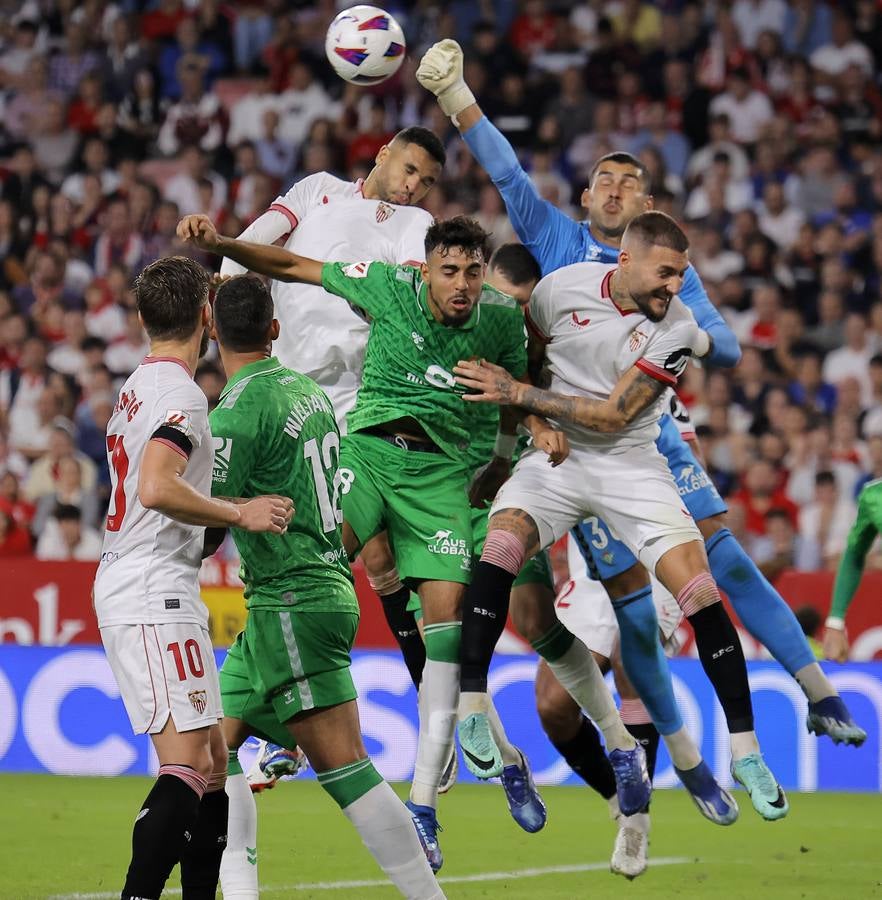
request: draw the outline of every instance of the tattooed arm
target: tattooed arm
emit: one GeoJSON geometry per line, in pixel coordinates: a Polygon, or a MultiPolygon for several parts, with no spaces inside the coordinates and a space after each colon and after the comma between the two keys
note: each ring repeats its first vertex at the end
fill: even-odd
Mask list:
{"type": "Polygon", "coordinates": [[[453,369],[459,383],[477,392],[465,395],[465,399],[474,402],[491,402],[515,405],[558,422],[568,422],[603,433],[616,433],[624,428],[661,397],[668,385],[646,374],[635,366],[623,375],[607,400],[596,400],[560,394],[514,381],[504,369],[486,362],[480,365],[463,361],[453,369]]]}

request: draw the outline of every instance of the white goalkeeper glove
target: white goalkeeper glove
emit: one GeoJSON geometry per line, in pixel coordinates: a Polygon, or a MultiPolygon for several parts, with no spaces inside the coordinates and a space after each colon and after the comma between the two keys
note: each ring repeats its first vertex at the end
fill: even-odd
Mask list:
{"type": "Polygon", "coordinates": [[[463,79],[463,54],[460,45],[452,39],[446,39],[433,45],[424,55],[416,72],[416,77],[420,85],[435,95],[443,112],[454,120],[457,115],[469,106],[475,103],[475,97],[463,79]]]}

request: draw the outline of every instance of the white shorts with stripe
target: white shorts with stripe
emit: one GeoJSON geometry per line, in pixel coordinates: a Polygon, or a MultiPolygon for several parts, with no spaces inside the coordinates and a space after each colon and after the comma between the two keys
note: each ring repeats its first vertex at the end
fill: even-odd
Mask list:
{"type": "Polygon", "coordinates": [[[100,629],[103,644],[134,732],[153,734],[161,732],[170,716],[178,733],[214,725],[223,717],[218,677],[214,654],[208,630],[204,626],[193,623],[161,623],[146,625],[139,624],[106,626],[100,629]]]}
{"type": "Polygon", "coordinates": [[[665,458],[651,445],[626,448],[620,452],[571,445],[570,454],[560,466],[552,468],[543,452],[532,449],[523,455],[493,501],[491,515],[505,508],[521,509],[528,513],[537,525],[541,547],[549,546],[591,515],[602,518],[616,538],[623,542],[650,572],[654,572],[658,560],[671,549],[684,543],[702,540],[701,534],[688,510],[684,506],[665,458]]]}

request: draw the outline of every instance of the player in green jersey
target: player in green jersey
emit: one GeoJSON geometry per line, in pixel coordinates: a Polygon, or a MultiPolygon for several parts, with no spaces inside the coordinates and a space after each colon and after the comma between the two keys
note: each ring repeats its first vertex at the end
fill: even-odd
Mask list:
{"type": "Polygon", "coordinates": [[[826,658],[844,663],[848,658],[849,646],[845,623],[846,614],[860,583],[867,554],[876,538],[882,531],[882,478],[867,482],[859,493],[857,517],[849,533],[845,550],[840,562],[834,586],[832,602],[823,637],[823,647],[826,658]]]}
{"type": "MultiPolygon", "coordinates": [[[[373,766],[362,741],[349,656],[358,626],[358,605],[341,536],[340,496],[346,477],[338,465],[340,437],[330,400],[314,381],[285,367],[269,354],[280,329],[269,292],[258,278],[246,274],[226,281],[217,292],[214,307],[215,331],[228,381],[209,420],[214,442],[213,494],[231,498],[284,493],[293,499],[296,513],[285,534],[262,539],[234,527],[233,536],[241,557],[248,619],[222,667],[223,726],[233,770],[238,766],[237,749],[250,733],[291,747],[292,738],[304,751],[323,786],[355,826],[372,855],[406,898],[443,898],[413,829],[410,814],[373,766]]],[[[224,893],[234,893],[244,886],[224,882],[224,893]]]]}
{"type": "MultiPolygon", "coordinates": [[[[425,236],[426,262],[418,268],[370,262],[324,263],[295,255],[282,249],[221,238],[205,216],[187,216],[178,226],[179,237],[278,280],[318,284],[364,310],[372,320],[357,405],[348,418],[349,433],[341,446],[340,468],[352,474],[342,498],[344,546],[351,555],[372,536],[386,527],[401,578],[417,588],[423,608],[427,657],[420,694],[420,737],[409,806],[432,868],[438,869],[443,861],[436,837],[437,788],[452,745],[458,691],[462,596],[471,575],[472,539],[467,488],[471,417],[454,382],[452,367],[461,358],[484,358],[499,364],[517,378],[526,378],[526,342],[523,316],[514,300],[483,284],[485,232],[473,221],[460,217],[433,225],[425,236]]],[[[540,434],[536,445],[545,448],[540,434]]]]}

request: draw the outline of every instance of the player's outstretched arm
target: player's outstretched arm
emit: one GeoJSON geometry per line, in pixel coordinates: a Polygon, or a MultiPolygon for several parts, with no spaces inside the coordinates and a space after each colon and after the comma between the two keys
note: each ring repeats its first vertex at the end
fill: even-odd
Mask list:
{"type": "Polygon", "coordinates": [[[290,499],[276,496],[259,497],[239,503],[204,496],[182,478],[189,460],[157,439],[147,443],[142,459],[138,482],[138,497],[142,506],[187,524],[212,527],[237,527],[248,531],[282,533],[286,530],[293,514],[293,503],[290,499]]]}
{"type": "Polygon", "coordinates": [[[463,53],[457,41],[446,39],[435,44],[424,54],[416,73],[417,80],[427,90],[435,95],[443,112],[452,119],[472,153],[488,174],[502,195],[508,215],[518,237],[532,251],[544,273],[576,261],[571,255],[571,248],[578,243],[579,226],[564,213],[541,198],[507,139],[485,116],[463,77],[463,53]]]}
{"type": "Polygon", "coordinates": [[[322,285],[322,262],[293,254],[283,248],[226,238],[218,234],[214,225],[208,217],[203,215],[191,215],[183,218],[177,226],[177,235],[182,241],[191,243],[202,250],[226,257],[254,272],[268,276],[276,280],[322,285]]]}
{"type": "Polygon", "coordinates": [[[515,405],[558,422],[567,422],[603,433],[618,433],[660,398],[669,385],[648,375],[635,365],[624,374],[607,400],[597,400],[560,394],[521,383],[513,379],[507,371],[496,365],[485,362],[460,361],[453,371],[457,382],[476,392],[465,395],[464,400],[475,402],[490,402],[515,405]]]}

